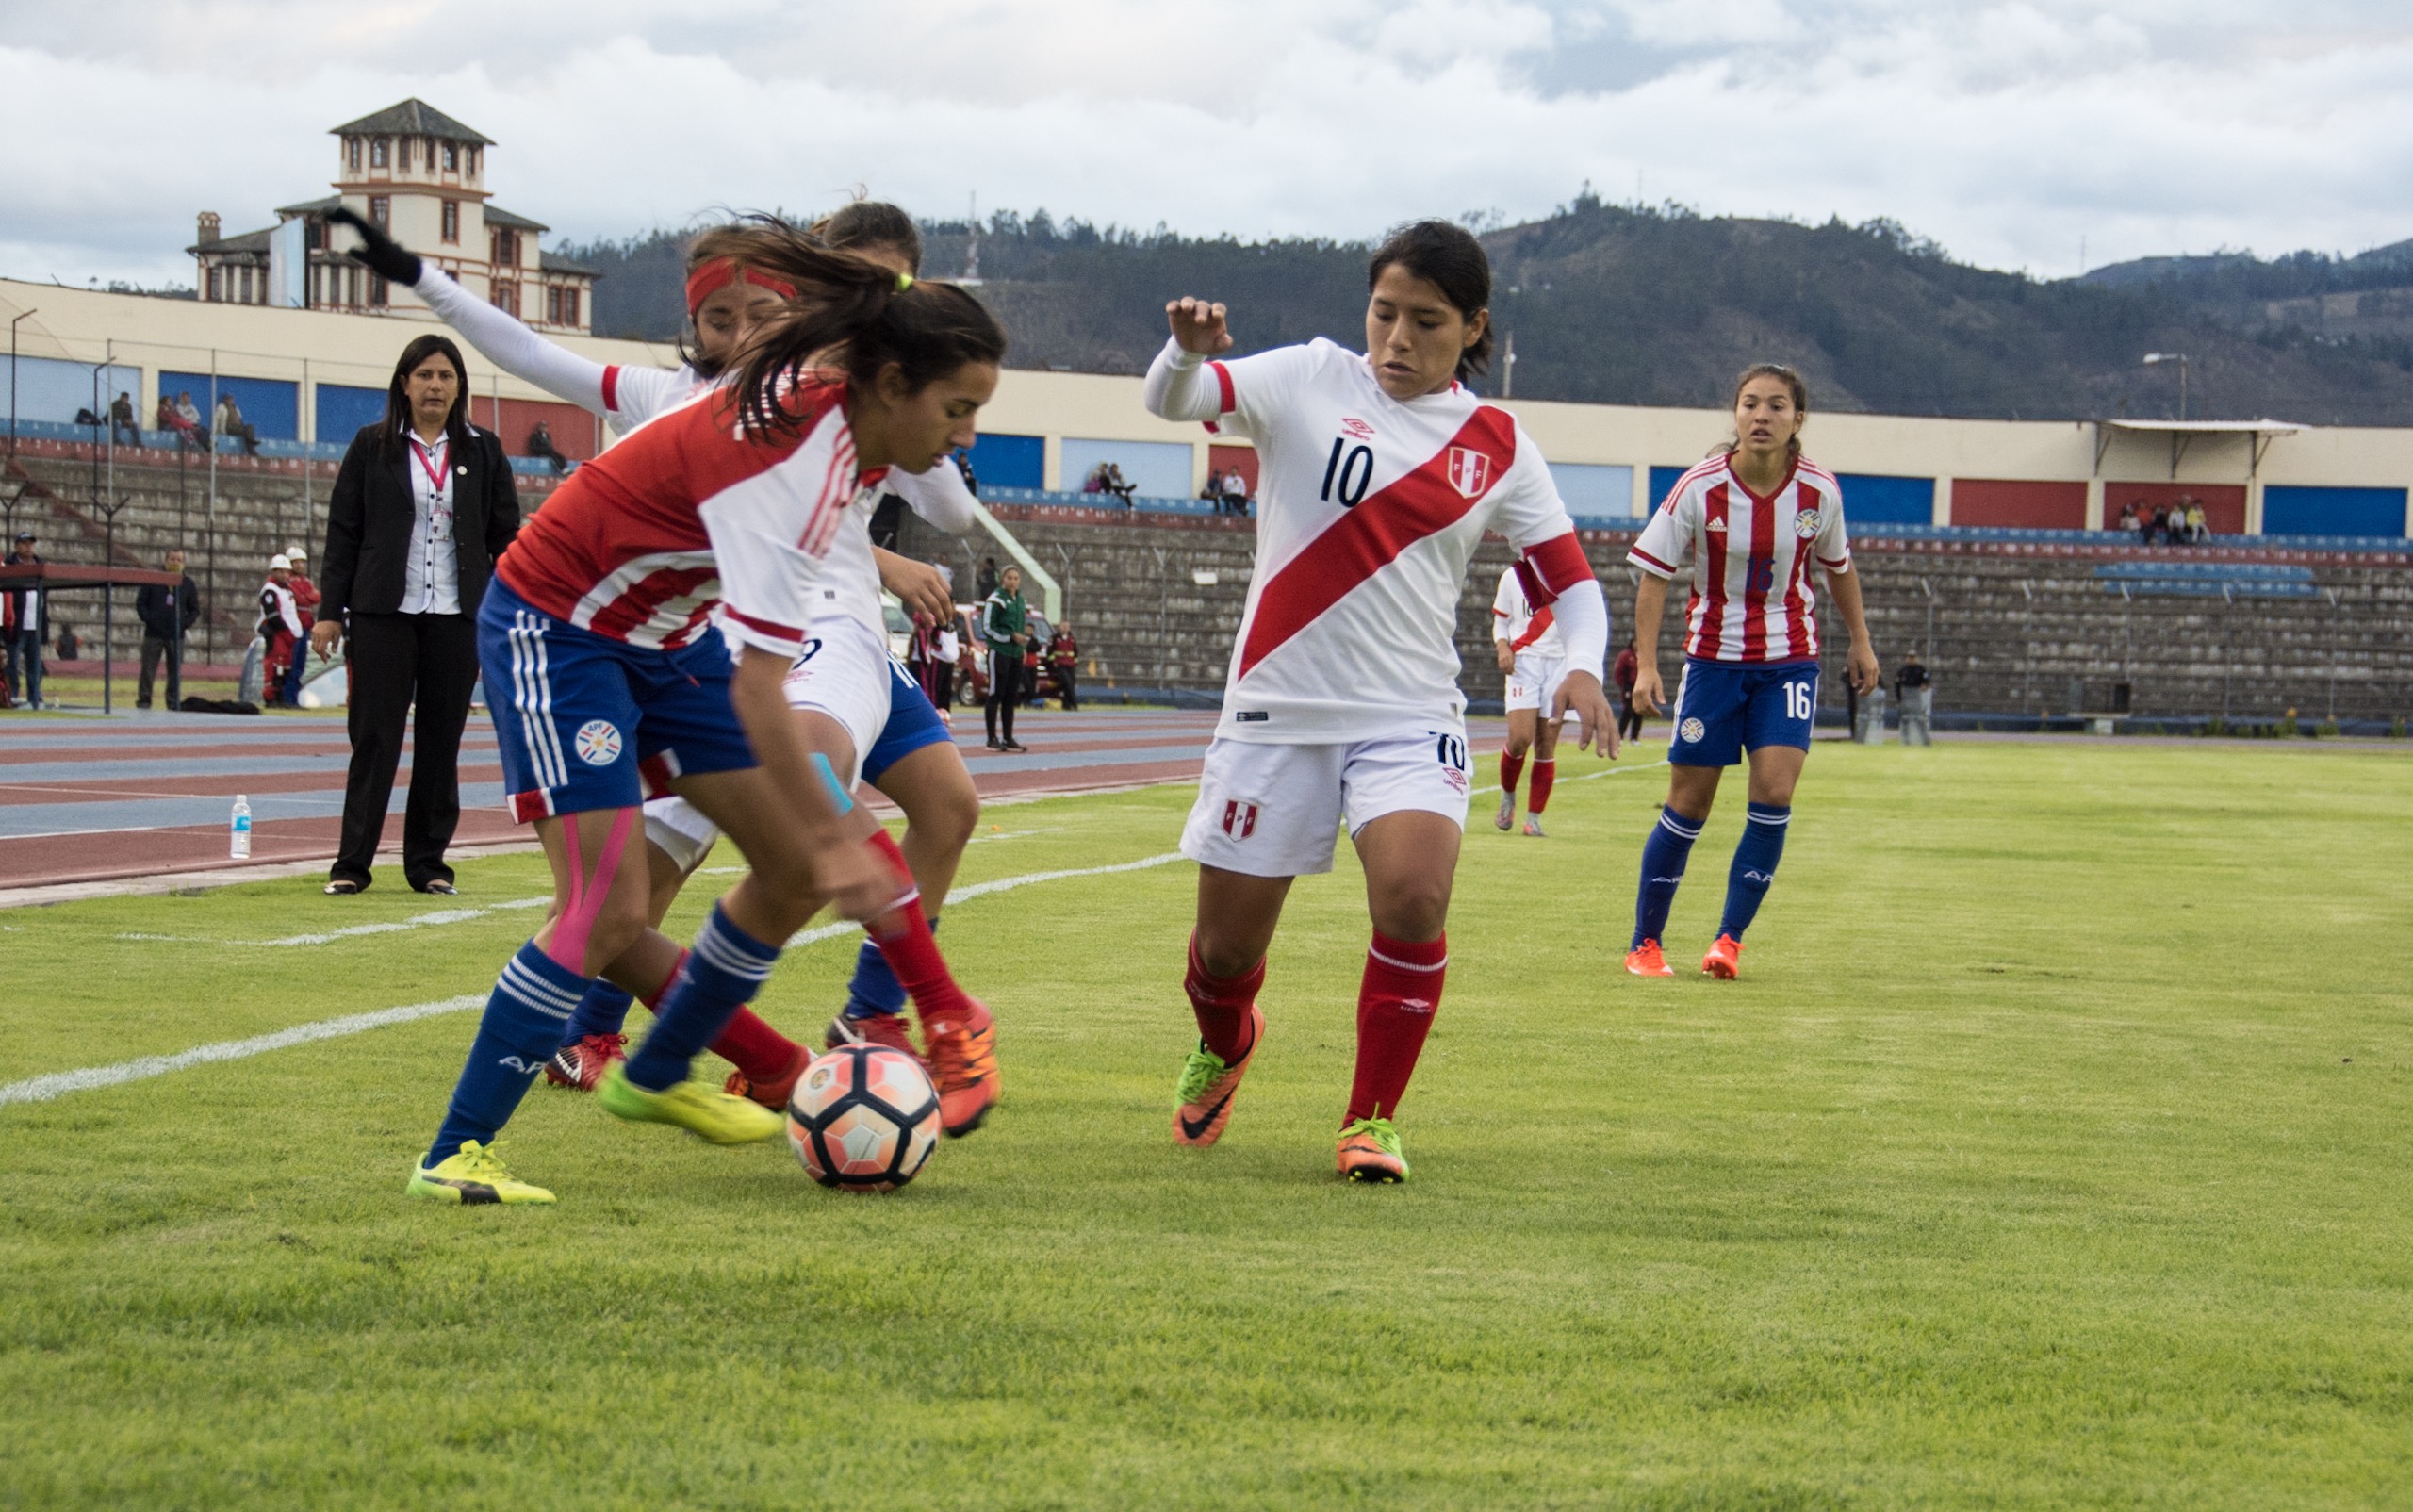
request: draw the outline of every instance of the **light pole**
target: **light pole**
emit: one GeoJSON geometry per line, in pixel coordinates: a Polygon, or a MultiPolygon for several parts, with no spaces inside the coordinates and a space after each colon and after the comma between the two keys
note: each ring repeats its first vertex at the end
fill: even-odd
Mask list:
{"type": "Polygon", "coordinates": [[[2174,361],[2179,365],[2179,396],[2178,418],[2182,422],[2187,419],[2189,358],[2186,354],[2171,353],[2151,353],[2143,356],[2142,365],[2153,366],[2174,361]]]}
{"type": "Polygon", "coordinates": [[[17,452],[18,374],[18,324],[37,313],[37,309],[28,308],[13,318],[10,323],[10,403],[8,459],[13,464],[17,452]]]}

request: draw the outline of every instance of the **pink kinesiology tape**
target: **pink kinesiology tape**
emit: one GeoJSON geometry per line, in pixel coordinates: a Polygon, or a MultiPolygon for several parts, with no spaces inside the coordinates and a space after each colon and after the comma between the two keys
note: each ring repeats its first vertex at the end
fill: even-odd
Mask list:
{"type": "Polygon", "coordinates": [[[640,811],[624,808],[615,813],[613,827],[599,852],[592,877],[583,875],[579,815],[569,815],[563,833],[570,873],[569,897],[564,910],[554,923],[546,954],[570,971],[587,975],[585,957],[592,930],[609,895],[640,811]]]}

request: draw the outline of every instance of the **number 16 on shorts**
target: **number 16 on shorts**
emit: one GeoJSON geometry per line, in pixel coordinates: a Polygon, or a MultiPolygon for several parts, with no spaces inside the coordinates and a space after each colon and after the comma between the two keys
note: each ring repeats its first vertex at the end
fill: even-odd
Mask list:
{"type": "Polygon", "coordinates": [[[1667,759],[1675,765],[1725,766],[1739,763],[1745,751],[1767,746],[1790,746],[1807,750],[1814,720],[1818,666],[1809,662],[1759,666],[1688,660],[1674,713],[1676,730],[1667,759]]]}

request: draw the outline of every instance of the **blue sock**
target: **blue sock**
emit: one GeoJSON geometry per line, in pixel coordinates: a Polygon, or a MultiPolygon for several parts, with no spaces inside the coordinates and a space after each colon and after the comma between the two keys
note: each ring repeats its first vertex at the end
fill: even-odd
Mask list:
{"type": "MultiPolygon", "coordinates": [[[[862,944],[849,989],[849,998],[843,1012],[851,1020],[900,1013],[907,1005],[908,994],[874,942],[867,938],[862,944]]],[[[939,926],[938,919],[927,921],[934,935],[939,926]]]]}
{"type": "Polygon", "coordinates": [[[560,1044],[566,1046],[589,1036],[608,1036],[620,1034],[634,998],[632,994],[599,977],[590,983],[564,1029],[560,1044]]]}
{"type": "Polygon", "coordinates": [[[1672,903],[1685,868],[1690,850],[1701,831],[1701,822],[1687,818],[1670,807],[1665,807],[1643,846],[1635,928],[1631,948],[1638,947],[1645,940],[1661,940],[1672,903]]]}
{"type": "Polygon", "coordinates": [[[457,1153],[464,1140],[490,1143],[514,1112],[533,1077],[561,1043],[562,1028],[580,1000],[588,980],[555,961],[531,939],[505,966],[493,990],[444,1120],[425,1164],[432,1165],[457,1153]]]}
{"type": "Polygon", "coordinates": [[[683,975],[662,1003],[650,1032],[627,1063],[625,1076],[638,1087],[657,1093],[687,1078],[693,1059],[718,1036],[737,1009],[754,997],[780,957],[780,946],[758,942],[731,923],[717,902],[692,946],[683,975]]]}
{"type": "Polygon", "coordinates": [[[1772,882],[1783,848],[1791,808],[1753,803],[1748,805],[1747,825],[1733,855],[1719,933],[1740,942],[1772,882]]]}

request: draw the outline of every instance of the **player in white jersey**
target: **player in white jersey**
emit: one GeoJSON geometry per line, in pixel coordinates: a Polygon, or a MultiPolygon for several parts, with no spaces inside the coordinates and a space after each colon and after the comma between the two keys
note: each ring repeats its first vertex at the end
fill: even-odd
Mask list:
{"type": "Polygon", "coordinates": [[[1516,565],[1502,571],[1493,603],[1493,643],[1499,668],[1503,673],[1508,736],[1500,760],[1501,797],[1494,823],[1503,832],[1514,827],[1517,786],[1531,752],[1533,779],[1523,833],[1534,838],[1545,835],[1540,821],[1553,788],[1560,722],[1546,715],[1555,706],[1568,666],[1565,640],[1551,606],[1531,603],[1516,565]]]}
{"type": "Polygon", "coordinates": [[[1397,231],[1371,259],[1365,356],[1321,339],[1228,362],[1206,360],[1231,347],[1224,306],[1186,298],[1167,305],[1173,337],[1145,381],[1149,409],[1167,419],[1208,421],[1250,437],[1261,456],[1256,565],[1215,734],[1181,849],[1200,864],[1198,905],[1184,982],[1201,1034],[1178,1081],[1173,1137],[1183,1145],[1208,1146],[1221,1136],[1265,1026],[1256,1000],[1269,946],[1293,878],[1331,870],[1337,830],[1345,824],[1364,866],[1373,934],[1358,994],[1356,1070],[1336,1160],[1349,1179],[1396,1181],[1409,1175],[1394,1119],[1442,993],[1447,910],[1470,789],[1453,629],[1467,564],[1487,527],[1518,549],[1534,600],[1553,606],[1575,665],[1551,713],[1578,712],[1584,743],[1614,754],[1614,724],[1597,676],[1609,629],[1606,604],[1538,451],[1507,412],[1478,402],[1458,380],[1482,370],[1489,352],[1487,258],[1470,233],[1432,221],[1397,231]]]}
{"type": "Polygon", "coordinates": [[[1685,670],[1675,702],[1668,800],[1644,846],[1634,931],[1625,965],[1635,976],[1669,976],[1660,938],[1694,841],[1710,813],[1724,770],[1749,754],[1748,812],[1733,859],[1718,937],[1702,961],[1703,973],[1725,979],[1738,975],[1742,937],[1774,879],[1814,718],[1819,666],[1814,566],[1822,571],[1849,636],[1847,677],[1864,695],[1880,675],[1847,538],[1841,488],[1832,476],[1801,456],[1798,436],[1808,410],[1806,385],[1790,369],[1762,363],[1739,377],[1734,400],[1735,441],[1683,475],[1640,534],[1627,560],[1639,570],[1634,623],[1638,665],[1632,699],[1634,709],[1656,714],[1664,688],[1657,662],[1658,635],[1669,580],[1690,572],[1685,670]]]}
{"type": "MultiPolygon", "coordinates": [[[[807,651],[785,683],[792,707],[828,721],[808,733],[851,786],[862,778],[896,801],[909,821],[901,846],[934,923],[980,813],[977,791],[942,719],[889,653],[878,590],[885,585],[911,610],[951,617],[951,592],[935,567],[873,547],[867,529],[878,493],[858,498],[826,556],[822,612],[808,628],[807,651]]],[[[701,232],[687,249],[688,361],[676,370],[600,365],[536,334],[349,211],[334,216],[362,236],[364,259],[389,279],[408,285],[495,364],[628,432],[717,385],[756,324],[789,307],[796,286],[762,266],[765,238],[794,232],[766,216],[701,232]]],[[[591,1090],[626,1047],[622,1027],[632,998],[599,978],[572,1015],[546,1074],[553,1085],[591,1090]]],[[[685,799],[664,794],[644,806],[654,922],[660,922],[720,831],[685,799]]],[[[780,1108],[811,1056],[747,1009],[740,1011],[713,1049],[737,1065],[729,1088],[780,1108]]],[[[920,271],[921,237],[911,218],[892,205],[857,201],[811,228],[822,243],[864,256],[910,278],[920,271]]],[[[861,945],[845,1008],[825,1037],[866,1038],[913,1051],[901,1013],[907,994],[869,940],[861,945]]],[[[923,474],[894,473],[887,486],[940,529],[958,534],[976,523],[977,503],[953,463],[945,460],[923,474]]],[[[950,1132],[968,1133],[985,1111],[959,1093],[950,1110],[950,1132]]],[[[980,1083],[990,1102],[996,1091],[993,1076],[980,1083]]]]}

